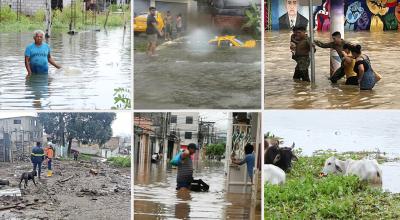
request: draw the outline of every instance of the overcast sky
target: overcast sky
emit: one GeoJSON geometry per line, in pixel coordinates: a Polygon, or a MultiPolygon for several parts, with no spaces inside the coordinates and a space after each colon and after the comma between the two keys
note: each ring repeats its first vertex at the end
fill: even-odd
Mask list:
{"type": "Polygon", "coordinates": [[[217,112],[211,111],[213,112],[200,112],[200,114],[201,118],[205,121],[208,121],[215,122],[215,127],[218,128],[218,131],[225,131],[227,130],[228,122],[228,114],[225,112],[217,112]]]}
{"type": "MultiPolygon", "coordinates": [[[[112,124],[113,134],[115,136],[119,135],[120,136],[130,136],[132,131],[132,120],[131,113],[129,112],[119,112],[117,113],[116,114],[116,118],[112,124]]],[[[37,116],[37,113],[33,112],[1,112],[0,114],[0,118],[18,117],[23,116],[37,116]]]]}

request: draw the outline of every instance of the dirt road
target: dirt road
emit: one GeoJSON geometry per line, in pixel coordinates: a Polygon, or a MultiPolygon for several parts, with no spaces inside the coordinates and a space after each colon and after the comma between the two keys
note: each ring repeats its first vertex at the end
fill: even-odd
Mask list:
{"type": "MultiPolygon", "coordinates": [[[[53,162],[53,177],[46,177],[47,170],[42,168],[42,177],[36,188],[31,180],[28,186],[25,190],[22,183],[22,196],[18,197],[4,196],[0,196],[0,219],[39,219],[43,220],[48,219],[116,219],[121,220],[130,219],[130,168],[117,168],[105,163],[100,162],[74,161],[62,161],[58,160],[53,162]],[[88,172],[93,169],[99,173],[94,175],[88,172]],[[8,206],[17,206],[14,208],[2,209],[8,206]]],[[[19,178],[22,173],[32,170],[30,163],[24,162],[22,163],[0,163],[0,179],[5,179],[10,181],[10,186],[0,186],[0,195],[2,190],[14,188],[18,189],[19,178]]]]}

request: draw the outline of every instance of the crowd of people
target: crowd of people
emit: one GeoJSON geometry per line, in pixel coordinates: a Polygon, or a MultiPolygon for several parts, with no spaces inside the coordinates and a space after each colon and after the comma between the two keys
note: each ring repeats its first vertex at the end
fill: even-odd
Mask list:
{"type": "Polygon", "coordinates": [[[310,65],[310,56],[311,44],[316,52],[315,46],[322,48],[329,48],[335,50],[338,54],[341,60],[341,65],[329,78],[332,83],[335,84],[342,78],[347,78],[345,84],[357,86],[362,90],[370,90],[374,87],[376,82],[382,78],[380,74],[374,71],[371,65],[371,61],[367,55],[363,53],[361,44],[353,44],[343,39],[340,32],[334,32],[332,35],[332,41],[327,43],[316,40],[312,43],[306,33],[306,27],[302,26],[298,27],[294,26],[290,42],[290,49],[292,53],[292,57],[297,63],[293,77],[293,79],[305,81],[309,82],[310,80],[308,69],[310,65]]]}

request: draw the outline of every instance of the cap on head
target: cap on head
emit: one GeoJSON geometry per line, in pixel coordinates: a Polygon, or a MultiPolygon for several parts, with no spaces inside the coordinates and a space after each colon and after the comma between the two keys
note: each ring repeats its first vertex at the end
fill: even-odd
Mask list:
{"type": "Polygon", "coordinates": [[[191,143],[188,145],[188,149],[192,149],[197,150],[197,145],[193,143],[191,143]]]}

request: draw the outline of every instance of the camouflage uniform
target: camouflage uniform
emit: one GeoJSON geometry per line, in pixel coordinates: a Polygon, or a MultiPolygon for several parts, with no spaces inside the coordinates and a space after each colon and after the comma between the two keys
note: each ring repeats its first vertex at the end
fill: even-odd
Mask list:
{"type": "Polygon", "coordinates": [[[310,65],[310,57],[308,56],[296,56],[295,59],[297,63],[293,77],[293,79],[303,80],[304,81],[310,82],[309,73],[308,74],[308,69],[310,65]]]}

